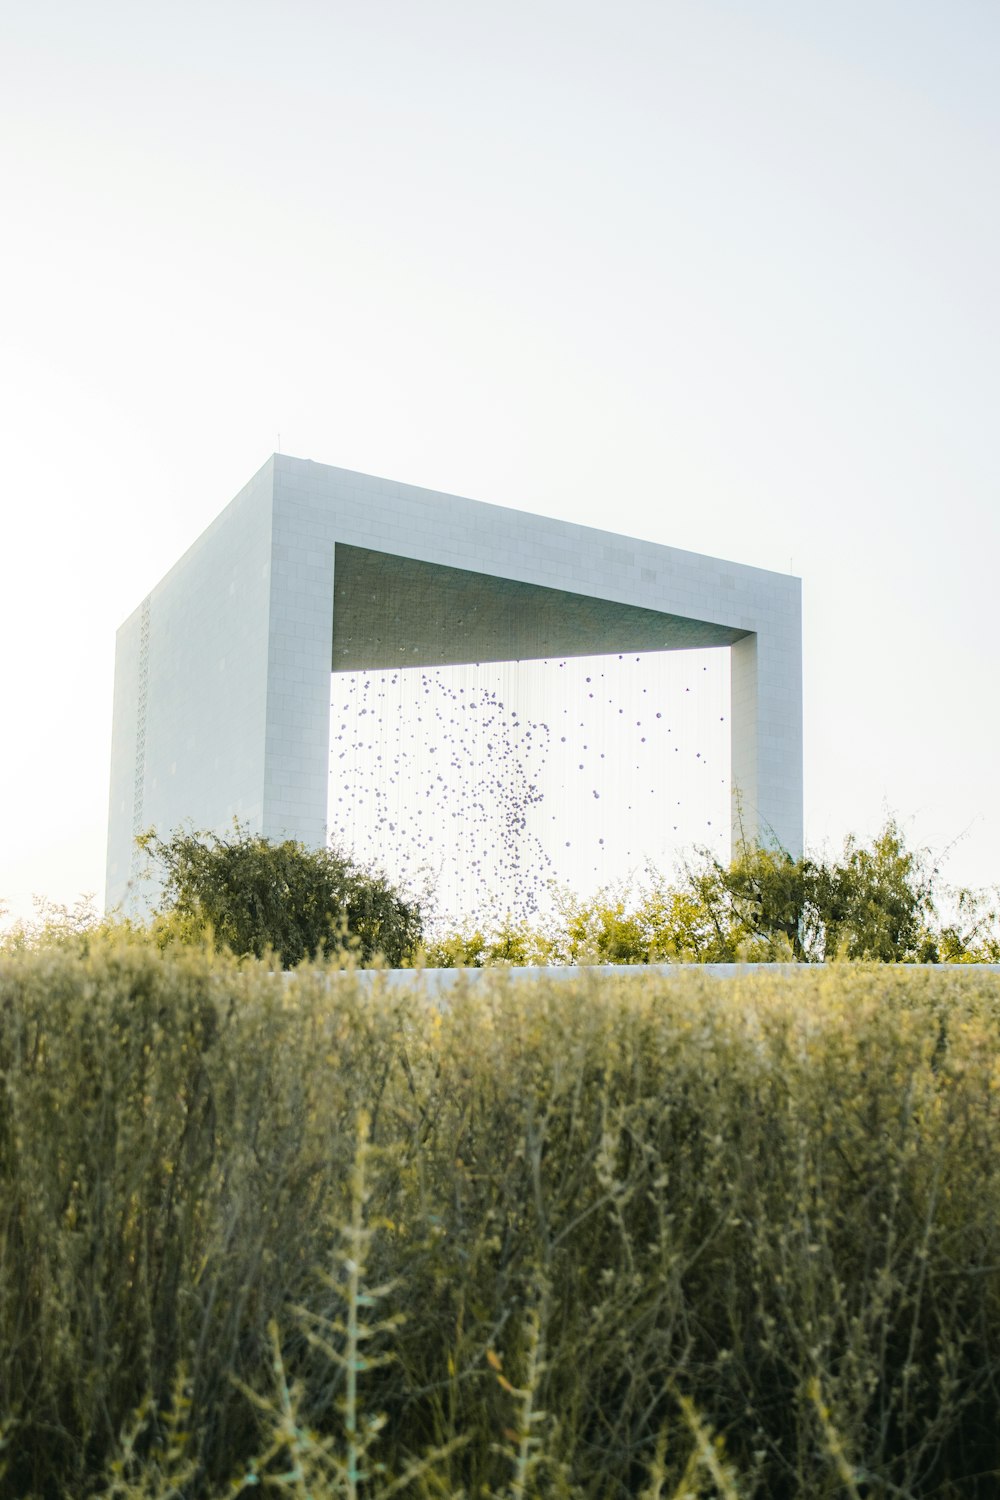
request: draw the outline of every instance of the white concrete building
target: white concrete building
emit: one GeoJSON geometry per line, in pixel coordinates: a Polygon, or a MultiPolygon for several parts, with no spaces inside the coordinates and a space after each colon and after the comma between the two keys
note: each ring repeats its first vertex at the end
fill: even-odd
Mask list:
{"type": "Polygon", "coordinates": [[[254,831],[320,846],[327,838],[331,671],[723,646],[732,650],[732,779],[744,836],[802,852],[801,590],[798,578],[281,455],[274,455],[173,567],[118,631],[106,899],[110,909],[124,901],[135,872],[134,835],[154,825],[163,835],[182,824],[222,831],[237,817],[254,831]]]}

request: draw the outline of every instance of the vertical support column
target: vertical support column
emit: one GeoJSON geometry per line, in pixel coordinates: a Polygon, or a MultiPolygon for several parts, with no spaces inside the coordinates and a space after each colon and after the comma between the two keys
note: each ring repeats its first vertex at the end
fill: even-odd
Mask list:
{"type": "Polygon", "coordinates": [[[758,691],[758,637],[754,631],[731,646],[731,773],[732,795],[731,828],[731,855],[735,858],[743,844],[754,844],[760,842],[758,770],[759,736],[758,691]]]}
{"type": "Polygon", "coordinates": [[[797,614],[794,628],[754,632],[735,643],[731,650],[732,787],[732,846],[734,855],[742,843],[781,848],[796,859],[803,851],[801,639],[797,614]]]}

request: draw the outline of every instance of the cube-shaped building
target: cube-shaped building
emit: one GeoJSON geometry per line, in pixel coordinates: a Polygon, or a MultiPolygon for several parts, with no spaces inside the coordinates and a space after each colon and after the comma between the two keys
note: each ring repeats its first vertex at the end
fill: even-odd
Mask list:
{"type": "Polygon", "coordinates": [[[153,825],[163,836],[181,825],[224,831],[235,817],[252,831],[320,846],[327,838],[331,671],[536,659],[716,646],[731,650],[734,837],[780,846],[797,856],[802,848],[802,726],[801,585],[795,577],[282,455],[274,455],[163,578],[118,631],[116,665],[106,901],[109,908],[144,900],[136,877],[135,836],[153,825]]]}

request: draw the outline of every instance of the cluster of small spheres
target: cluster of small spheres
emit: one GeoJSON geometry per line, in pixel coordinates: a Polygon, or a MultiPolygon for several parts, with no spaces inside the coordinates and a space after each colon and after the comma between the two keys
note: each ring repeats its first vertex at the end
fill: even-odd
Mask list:
{"type": "MultiPolygon", "coordinates": [[[[667,837],[691,826],[672,791],[709,771],[710,757],[676,732],[691,684],[671,703],[650,690],[647,657],[508,664],[481,668],[413,668],[333,675],[330,833],[337,845],[380,867],[443,920],[528,919],[545,906],[558,882],[578,887],[582,874],[600,877],[619,828],[637,824],[632,837],[667,837]],[[580,701],[571,685],[576,674],[580,701]]],[[[704,844],[724,837],[718,810],[698,832],[704,844]]],[[[647,858],[649,845],[617,851],[626,861],[647,858]]]]}
{"type": "Polygon", "coordinates": [[[440,671],[410,669],[418,673],[417,712],[409,712],[395,689],[404,673],[363,673],[348,679],[349,698],[341,705],[341,720],[334,723],[334,780],[339,760],[347,763],[330,808],[337,815],[331,831],[350,841],[354,803],[368,804],[367,853],[388,863],[412,884],[439,877],[445,860],[457,860],[472,899],[490,887],[517,889],[519,908],[533,912],[552,872],[551,860],[528,824],[529,809],[541,802],[540,775],[546,760],[548,725],[525,720],[488,688],[472,691],[452,685],[440,671]]]}

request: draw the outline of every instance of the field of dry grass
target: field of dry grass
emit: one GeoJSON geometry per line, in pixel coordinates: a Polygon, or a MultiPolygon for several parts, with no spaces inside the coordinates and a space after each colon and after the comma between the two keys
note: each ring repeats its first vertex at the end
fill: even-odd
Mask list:
{"type": "Polygon", "coordinates": [[[332,1496],[774,1497],[901,1496],[983,1500],[1000,1492],[1000,976],[975,972],[833,967],[788,978],[764,972],[723,984],[696,969],[678,978],[594,976],[517,985],[501,970],[452,989],[440,1009],[419,993],[306,969],[284,982],[249,964],[110,934],[0,958],[0,1492],[13,1497],[332,1496]]]}

